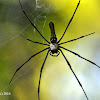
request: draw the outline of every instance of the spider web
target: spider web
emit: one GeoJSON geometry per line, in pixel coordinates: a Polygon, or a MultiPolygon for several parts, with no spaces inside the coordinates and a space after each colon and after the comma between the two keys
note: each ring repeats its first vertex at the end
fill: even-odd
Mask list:
{"type": "MultiPolygon", "coordinates": [[[[31,25],[23,13],[19,4],[18,0],[1,0],[0,3],[0,93],[6,92],[10,92],[11,95],[0,96],[0,100],[38,100],[38,95],[37,93],[40,69],[44,60],[47,51],[45,51],[35,57],[31,60],[19,70],[12,81],[11,85],[8,85],[10,80],[16,69],[24,63],[30,56],[43,49],[47,47],[45,46],[34,44],[26,40],[18,34],[21,34],[30,39],[34,41],[43,42],[41,43],[46,43],[46,42],[31,25]]],[[[41,81],[40,96],[40,100],[74,100],[86,100],[86,99],[81,89],[65,61],[61,54],[57,57],[53,57],[49,55],[45,64],[41,81]]],[[[67,24],[73,13],[75,8],[78,1],[70,0],[66,0],[55,2],[48,2],[51,0],[20,0],[24,9],[26,13],[42,34],[49,42],[50,38],[49,22],[54,21],[56,34],[59,40],[65,29],[67,24]],[[63,6],[60,6],[60,2],[62,4],[63,1],[63,6]]],[[[75,38],[82,36],[91,32],[97,31],[96,35],[91,36],[75,42],[63,45],[63,47],[70,49],[91,60],[100,65],[100,45],[99,24],[96,22],[100,22],[90,17],[91,13],[86,12],[84,4],[89,5],[92,12],[91,6],[93,6],[92,3],[94,4],[93,0],[89,0],[87,1],[83,0],[82,5],[79,9],[65,36],[64,37],[61,42],[63,42],[75,38]],[[89,13],[86,17],[83,13],[89,13]],[[89,24],[92,19],[93,25],[89,24]]],[[[100,96],[98,91],[100,90],[100,80],[99,82],[100,71],[98,68],[83,60],[73,55],[68,52],[63,50],[64,53],[68,59],[72,66],[76,74],[80,80],[88,96],[92,100],[99,100],[100,96]]],[[[99,20],[98,14],[95,10],[100,10],[100,8],[97,8],[99,0],[95,0],[95,7],[94,11],[93,16],[99,20]]]]}

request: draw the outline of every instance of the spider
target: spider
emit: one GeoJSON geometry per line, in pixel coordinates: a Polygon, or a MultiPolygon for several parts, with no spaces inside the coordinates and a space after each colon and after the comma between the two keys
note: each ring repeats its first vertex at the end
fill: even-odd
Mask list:
{"type": "Polygon", "coordinates": [[[72,51],[61,46],[61,44],[69,43],[70,42],[75,41],[84,37],[94,34],[95,32],[79,37],[71,40],[60,43],[60,42],[64,36],[69,26],[72,21],[77,10],[80,4],[80,1],[82,0],[79,0],[79,1],[71,18],[64,32],[59,40],[57,42],[57,38],[55,33],[54,24],[53,22],[50,22],[49,25],[51,33],[50,42],[43,36],[37,28],[32,22],[29,18],[24,10],[20,1],[20,0],[19,1],[19,3],[23,12],[23,13],[26,17],[27,19],[33,27],[47,43],[47,44],[39,42],[33,41],[20,34],[22,37],[29,41],[33,43],[44,45],[45,45],[48,47],[44,49],[31,56],[28,60],[21,65],[15,72],[11,79],[9,84],[11,83],[16,73],[28,62],[35,56],[41,53],[46,50],[48,50],[45,58],[43,62],[42,66],[40,70],[40,74],[38,86],[38,100],[40,100],[40,85],[42,73],[44,66],[45,63],[48,56],[48,54],[49,54],[54,57],[56,57],[61,53],[69,67],[74,76],[79,84],[79,85],[81,88],[87,100],[89,100],[87,95],[81,83],[75,73],[71,66],[71,65],[65,56],[62,50],[63,49],[70,52],[75,55],[83,59],[96,66],[99,68],[100,68],[98,65],[91,61],[72,51]]]}

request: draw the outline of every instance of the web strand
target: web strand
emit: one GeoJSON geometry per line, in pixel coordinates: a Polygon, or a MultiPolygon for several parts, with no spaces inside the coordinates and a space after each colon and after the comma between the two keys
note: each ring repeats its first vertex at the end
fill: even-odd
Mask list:
{"type": "Polygon", "coordinates": [[[36,27],[31,21],[25,12],[20,1],[20,0],[19,1],[20,5],[22,10],[24,14],[31,24],[37,31],[41,36],[44,40],[50,44],[50,42],[45,38],[44,37],[36,27]]]}

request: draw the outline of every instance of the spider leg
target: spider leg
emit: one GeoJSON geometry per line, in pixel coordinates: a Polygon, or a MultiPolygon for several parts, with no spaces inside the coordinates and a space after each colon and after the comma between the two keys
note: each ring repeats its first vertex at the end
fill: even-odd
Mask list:
{"type": "Polygon", "coordinates": [[[69,62],[63,53],[61,49],[59,49],[61,52],[66,61],[69,66],[70,69],[77,80],[84,93],[87,99],[88,100],[89,100],[85,91],[81,83],[73,70],[69,62]]]}
{"type": "Polygon", "coordinates": [[[65,30],[62,36],[57,43],[59,43],[65,34],[69,26],[72,21],[77,10],[79,6],[80,2],[80,0],[79,1],[73,14],[65,30]]]}
{"type": "Polygon", "coordinates": [[[95,32],[88,34],[77,38],[64,42],[59,44],[59,45],[63,44],[74,41],[85,37],[91,35],[95,33],[95,32]]]}
{"type": "Polygon", "coordinates": [[[27,38],[21,34],[20,34],[22,37],[31,42],[44,45],[50,46],[47,44],[42,43],[34,41],[33,41],[27,38]]]}
{"type": "Polygon", "coordinates": [[[59,47],[64,49],[68,51],[81,58],[93,64],[94,65],[96,65],[99,69],[100,67],[100,66],[99,66],[95,63],[85,58],[74,52],[70,50],[60,46],[59,47]]]}
{"type": "Polygon", "coordinates": [[[42,73],[43,68],[48,55],[50,50],[48,50],[48,51],[45,58],[40,71],[39,83],[38,86],[38,100],[40,100],[40,95],[39,97],[40,89],[40,85],[42,73]]]}
{"type": "Polygon", "coordinates": [[[30,58],[32,58],[38,54],[48,49],[49,49],[49,47],[44,49],[39,52],[38,52],[30,57],[29,58],[29,59],[18,68],[17,69],[11,79],[9,83],[9,85],[12,81],[15,75],[26,63],[32,59],[30,58]]]}
{"type": "Polygon", "coordinates": [[[50,44],[50,43],[40,32],[32,22],[27,15],[24,10],[20,1],[20,0],[19,1],[20,5],[23,12],[26,17],[33,27],[34,27],[44,40],[50,44]]]}

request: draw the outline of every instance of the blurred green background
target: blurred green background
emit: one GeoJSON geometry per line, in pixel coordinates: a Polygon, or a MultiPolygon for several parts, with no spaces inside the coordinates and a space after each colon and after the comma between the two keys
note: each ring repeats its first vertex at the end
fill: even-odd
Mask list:
{"type": "MultiPolygon", "coordinates": [[[[38,44],[34,44],[26,40],[18,34],[21,34],[30,39],[36,41],[46,43],[31,25],[24,15],[19,4],[18,0],[0,0],[0,93],[6,92],[10,92],[11,95],[0,96],[0,100],[38,100],[38,85],[40,70],[45,57],[47,51],[45,51],[40,54],[36,56],[26,64],[18,71],[13,80],[11,84],[9,85],[10,80],[16,69],[20,66],[32,55],[47,47],[38,44]]],[[[100,0],[81,0],[81,3],[72,22],[69,27],[64,37],[61,41],[62,42],[82,36],[90,33],[95,32],[95,34],[73,42],[67,44],[63,44],[62,46],[71,50],[90,60],[95,62],[96,64],[100,66],[100,0]]],[[[83,92],[64,59],[61,54],[57,57],[53,57],[49,55],[45,64],[42,76],[40,88],[40,100],[86,100],[83,92]]],[[[24,9],[31,20],[47,40],[50,40],[50,35],[49,22],[54,21],[56,34],[58,39],[59,40],[63,33],[73,13],[78,2],[78,0],[21,0],[24,9]]],[[[63,50],[77,76],[81,82],[90,100],[100,100],[100,77],[99,79],[100,73],[100,69],[95,66],[72,54],[64,50],[63,50]]]]}

